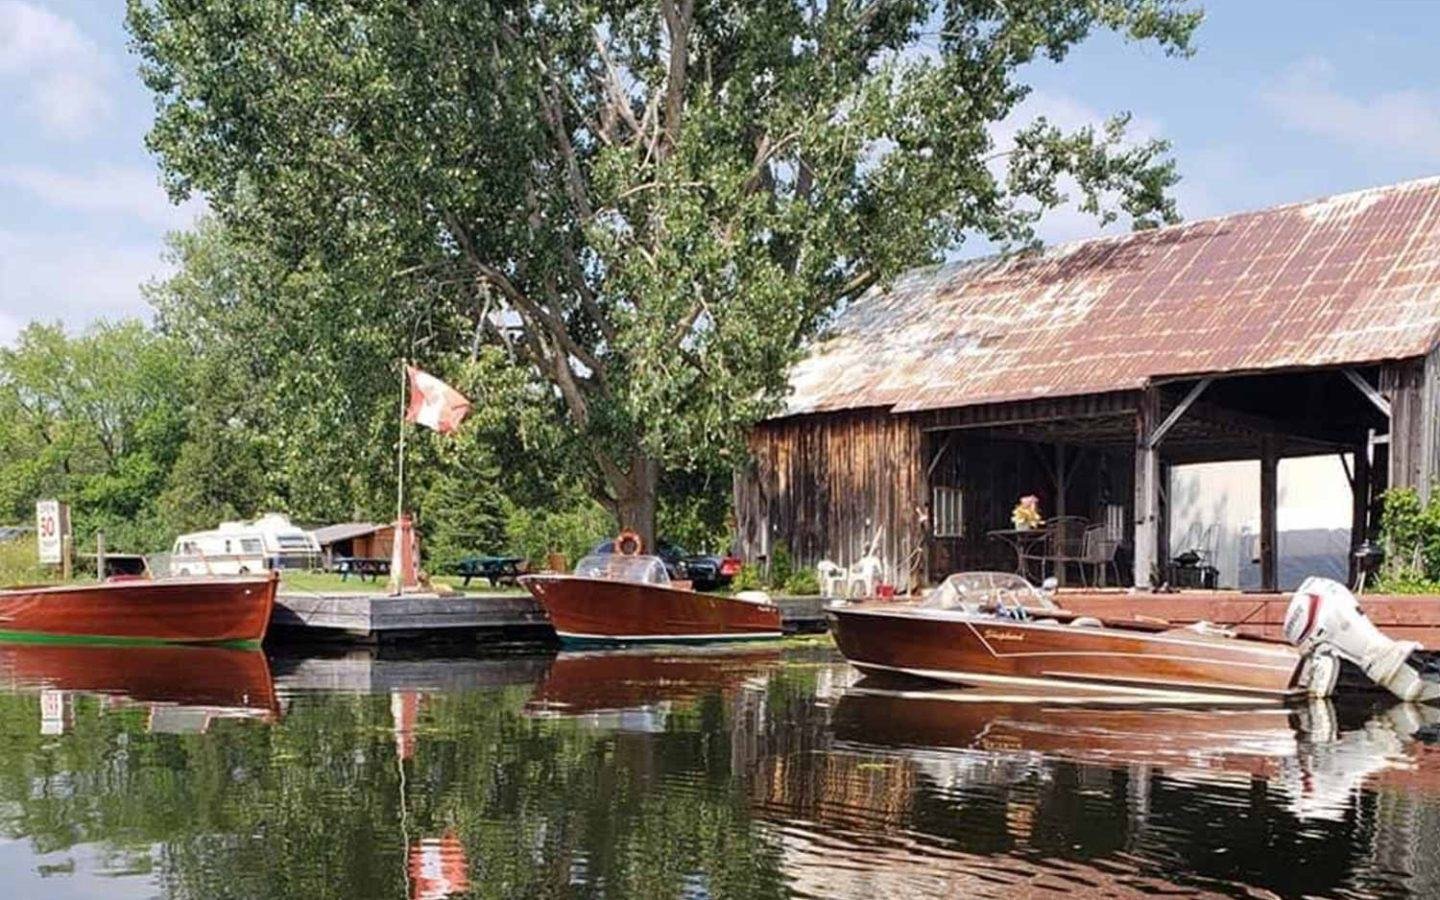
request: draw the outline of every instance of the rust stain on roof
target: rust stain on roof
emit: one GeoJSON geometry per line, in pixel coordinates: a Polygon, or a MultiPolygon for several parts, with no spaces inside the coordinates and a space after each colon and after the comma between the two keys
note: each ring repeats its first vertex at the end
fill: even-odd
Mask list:
{"type": "Polygon", "coordinates": [[[1036,255],[961,262],[907,272],[887,290],[875,289],[852,303],[791,373],[786,415],[861,407],[889,407],[898,412],[1138,388],[1158,377],[1368,363],[1424,355],[1440,338],[1440,177],[1259,211],[1058,246],[1036,255]]]}

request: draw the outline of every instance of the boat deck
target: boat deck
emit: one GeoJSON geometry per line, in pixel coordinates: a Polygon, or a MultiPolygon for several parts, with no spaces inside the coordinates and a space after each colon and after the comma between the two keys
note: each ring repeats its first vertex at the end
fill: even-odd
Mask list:
{"type": "MultiPolygon", "coordinates": [[[[1080,614],[1103,618],[1128,619],[1138,614],[1166,620],[1182,626],[1201,620],[1236,628],[1241,634],[1283,641],[1283,622],[1291,597],[1290,593],[1250,593],[1220,590],[1190,590],[1173,593],[1134,593],[1121,589],[1062,589],[1056,598],[1064,608],[1080,614]]],[[[1428,649],[1440,648],[1440,597],[1428,596],[1366,594],[1358,598],[1366,615],[1390,638],[1418,641],[1428,649]]]]}
{"type": "MultiPolygon", "coordinates": [[[[312,639],[369,642],[406,638],[441,639],[470,639],[550,643],[556,640],[542,609],[528,594],[504,593],[474,593],[455,596],[421,593],[393,597],[382,591],[322,594],[281,591],[276,599],[269,630],[274,639],[312,639]]],[[[825,631],[826,623],[820,597],[777,597],[774,601],[780,608],[786,633],[825,631]]]]}

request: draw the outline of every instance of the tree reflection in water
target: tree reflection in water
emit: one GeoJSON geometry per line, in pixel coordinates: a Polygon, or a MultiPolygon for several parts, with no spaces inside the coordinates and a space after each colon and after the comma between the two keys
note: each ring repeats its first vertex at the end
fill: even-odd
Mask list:
{"type": "Polygon", "coordinates": [[[0,827],[27,852],[9,865],[77,881],[122,873],[95,886],[136,883],[170,897],[609,897],[962,896],[1038,891],[1417,895],[1440,893],[1440,753],[1411,737],[1437,714],[1405,707],[1178,710],[1046,706],[863,680],[825,651],[741,647],[714,651],[566,654],[550,659],[366,661],[359,691],[342,690],[355,660],[278,665],[276,682],[217,692],[215,679],[255,678],[255,658],[185,656],[171,679],[127,675],[128,658],[108,659],[109,675],[81,680],[72,671],[99,671],[95,657],[45,663],[0,651],[11,688],[0,694],[0,827]],[[210,671],[204,696],[185,696],[183,672],[210,671]],[[258,695],[261,709],[223,704],[258,695]]]}

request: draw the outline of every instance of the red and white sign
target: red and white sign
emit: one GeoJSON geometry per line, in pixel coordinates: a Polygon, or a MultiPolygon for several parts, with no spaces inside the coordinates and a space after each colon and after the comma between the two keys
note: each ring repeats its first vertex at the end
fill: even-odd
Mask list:
{"type": "Polygon", "coordinates": [[[472,405],[468,398],[441,380],[413,366],[406,366],[409,383],[409,399],[405,415],[406,421],[420,424],[444,434],[453,433],[468,413],[472,405]]]}
{"type": "Polygon", "coordinates": [[[65,524],[62,506],[57,500],[41,500],[36,502],[36,529],[38,541],[38,561],[42,564],[60,564],[62,560],[65,524]]]}

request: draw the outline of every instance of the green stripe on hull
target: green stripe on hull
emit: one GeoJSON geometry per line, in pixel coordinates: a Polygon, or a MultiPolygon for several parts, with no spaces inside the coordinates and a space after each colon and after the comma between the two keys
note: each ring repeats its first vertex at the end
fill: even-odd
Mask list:
{"type": "Polygon", "coordinates": [[[568,648],[625,646],[638,644],[651,645],[689,645],[718,643],[755,642],[779,640],[784,637],[783,633],[742,634],[721,636],[675,636],[635,637],[603,637],[593,636],[559,635],[561,645],[568,648]]]}
{"type": "Polygon", "coordinates": [[[245,640],[215,641],[190,641],[145,637],[63,634],[44,632],[0,630],[0,642],[22,644],[110,646],[165,647],[187,646],[253,650],[261,647],[261,641],[245,640]]]}

